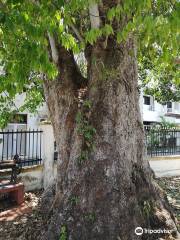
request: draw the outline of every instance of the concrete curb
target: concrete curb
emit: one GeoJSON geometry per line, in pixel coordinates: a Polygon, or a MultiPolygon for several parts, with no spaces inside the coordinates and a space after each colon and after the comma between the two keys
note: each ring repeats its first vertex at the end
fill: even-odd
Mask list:
{"type": "Polygon", "coordinates": [[[171,155],[167,156],[157,156],[149,158],[149,161],[153,161],[166,160],[180,160],[180,155],[171,155]]]}

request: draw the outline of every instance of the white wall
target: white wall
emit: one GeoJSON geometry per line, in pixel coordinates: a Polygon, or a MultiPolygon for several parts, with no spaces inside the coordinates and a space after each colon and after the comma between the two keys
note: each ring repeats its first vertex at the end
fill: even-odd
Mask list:
{"type": "MultiPolygon", "coordinates": [[[[172,122],[179,124],[180,124],[180,103],[172,103],[172,112],[176,114],[179,114],[179,119],[173,116],[166,116],[167,112],[167,107],[165,104],[164,106],[160,104],[156,101],[153,100],[155,99],[151,96],[151,110],[149,105],[147,105],[143,104],[144,101],[143,96],[143,92],[141,91],[139,102],[141,111],[142,119],[143,121],[152,122],[160,122],[161,120],[161,116],[165,117],[166,120],[172,122]]],[[[29,113],[25,111],[26,112],[23,113],[28,114],[27,124],[27,128],[36,129],[39,127],[39,119],[44,117],[43,116],[48,116],[48,111],[47,106],[44,102],[43,106],[39,107],[38,112],[38,114],[34,115],[29,113]]],[[[25,94],[23,94],[18,96],[17,95],[15,103],[17,107],[21,106],[23,103],[25,99],[25,94]]]]}
{"type": "Polygon", "coordinates": [[[54,182],[54,181],[56,177],[56,172],[54,169],[55,164],[54,159],[54,137],[52,125],[48,124],[43,124],[42,123],[41,128],[43,131],[43,164],[44,168],[43,177],[43,185],[44,189],[45,189],[54,182]]]}
{"type": "Polygon", "coordinates": [[[141,91],[140,100],[140,106],[142,114],[142,117],[143,121],[152,122],[159,122],[161,121],[161,117],[163,117],[168,121],[174,123],[180,124],[180,103],[172,103],[172,113],[174,113],[179,115],[179,118],[177,118],[174,116],[166,116],[167,114],[167,106],[165,105],[163,105],[154,100],[152,96],[150,97],[151,99],[151,105],[145,105],[144,103],[143,94],[141,91]]]}
{"type": "MultiPolygon", "coordinates": [[[[19,180],[23,182],[25,186],[26,191],[42,189],[42,188],[46,189],[49,185],[53,183],[56,178],[57,172],[57,166],[54,160],[54,138],[53,129],[51,124],[42,124],[40,125],[39,126],[42,131],[43,131],[42,136],[42,165],[23,167],[21,174],[18,176],[19,180]]],[[[8,171],[0,172],[0,176],[10,179],[10,173],[11,172],[8,171]]]]}
{"type": "MultiPolygon", "coordinates": [[[[27,129],[29,129],[30,127],[31,130],[36,129],[39,127],[39,119],[44,116],[47,116],[48,114],[48,109],[46,103],[45,103],[37,109],[37,112],[39,113],[35,114],[29,113],[26,109],[23,113],[23,114],[27,114],[27,129]]],[[[26,96],[24,92],[23,94],[19,95],[16,96],[15,102],[15,106],[18,108],[23,105],[26,96]]]]}
{"type": "Polygon", "coordinates": [[[43,188],[43,167],[40,165],[36,165],[38,166],[24,167],[21,173],[18,177],[18,180],[24,183],[25,191],[30,191],[39,190],[43,188]]]}

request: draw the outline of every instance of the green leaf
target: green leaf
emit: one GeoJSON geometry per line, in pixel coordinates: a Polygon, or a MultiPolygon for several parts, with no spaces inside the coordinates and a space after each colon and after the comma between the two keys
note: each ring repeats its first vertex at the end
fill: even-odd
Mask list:
{"type": "Polygon", "coordinates": [[[114,32],[112,26],[109,24],[105,24],[104,29],[103,27],[102,31],[105,36],[110,36],[108,35],[114,34],[114,32]]]}
{"type": "Polygon", "coordinates": [[[109,8],[107,15],[107,19],[110,21],[112,21],[116,14],[116,9],[115,8],[111,8],[110,10],[109,8]]]}

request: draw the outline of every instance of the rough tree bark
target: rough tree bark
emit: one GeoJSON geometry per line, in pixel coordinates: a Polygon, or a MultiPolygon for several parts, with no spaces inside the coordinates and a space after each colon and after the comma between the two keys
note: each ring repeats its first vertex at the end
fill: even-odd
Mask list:
{"type": "MultiPolygon", "coordinates": [[[[54,81],[44,81],[44,86],[46,98],[49,108],[59,154],[56,193],[52,205],[48,206],[50,210],[49,217],[49,223],[47,231],[43,232],[42,239],[59,239],[62,226],[66,227],[68,239],[77,240],[115,240],[158,239],[162,234],[137,236],[134,232],[135,228],[139,226],[152,229],[164,228],[173,229],[173,236],[179,238],[172,214],[167,211],[168,207],[165,200],[161,199],[159,190],[153,183],[151,171],[144,150],[144,136],[139,107],[139,97],[137,81],[137,69],[135,45],[131,36],[123,43],[118,45],[113,37],[109,38],[105,48],[103,40],[99,40],[93,47],[89,47],[86,52],[88,63],[88,80],[84,79],[79,72],[72,54],[62,48],[58,48],[60,76],[54,81]],[[83,120],[92,132],[88,141],[81,127],[83,120]],[[85,104],[80,104],[78,96],[81,94],[85,104]],[[76,119],[79,112],[81,119],[81,123],[76,119]]],[[[166,239],[171,239],[169,235],[166,239]]]]}

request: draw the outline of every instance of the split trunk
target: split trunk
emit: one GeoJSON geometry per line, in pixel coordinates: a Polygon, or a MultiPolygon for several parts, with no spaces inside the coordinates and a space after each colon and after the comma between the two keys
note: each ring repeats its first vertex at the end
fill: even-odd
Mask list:
{"type": "Polygon", "coordinates": [[[134,231],[136,227],[155,229],[168,228],[174,229],[174,236],[176,236],[176,226],[172,220],[172,216],[167,210],[167,203],[160,198],[160,193],[153,183],[151,171],[144,151],[144,135],[139,106],[139,96],[137,78],[137,67],[135,46],[133,38],[129,37],[126,42],[118,45],[114,39],[109,37],[106,48],[100,40],[86,51],[86,55],[88,62],[88,82],[81,77],[74,60],[72,54],[60,49],[63,60],[59,63],[61,71],[61,77],[54,81],[45,81],[44,85],[46,97],[50,112],[59,154],[57,176],[56,191],[51,208],[48,230],[44,233],[42,239],[64,239],[67,232],[67,239],[78,240],[116,240],[157,239],[164,234],[137,236],[134,231]]]}

